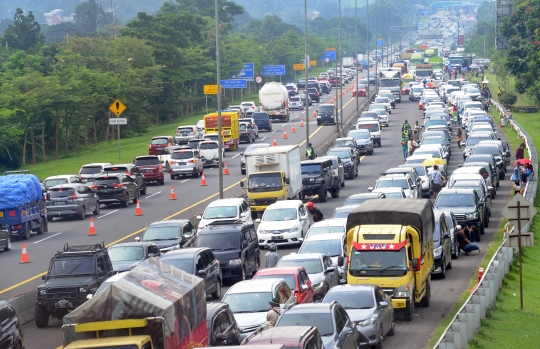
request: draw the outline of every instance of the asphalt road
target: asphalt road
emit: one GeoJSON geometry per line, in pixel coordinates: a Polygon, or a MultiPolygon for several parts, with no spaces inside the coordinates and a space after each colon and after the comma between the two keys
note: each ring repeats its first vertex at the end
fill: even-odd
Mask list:
{"type": "MultiPolygon", "coordinates": [[[[30,281],[7,291],[5,289],[45,271],[52,254],[66,242],[79,243],[104,240],[107,244],[119,240],[131,241],[151,222],[166,218],[189,218],[202,211],[208,202],[217,198],[217,170],[207,170],[206,176],[208,187],[200,187],[198,181],[191,179],[184,183],[180,180],[170,181],[167,176],[165,186],[152,186],[148,188],[148,194],[140,201],[144,216],[134,217],[135,206],[126,209],[117,207],[105,208],[96,220],[97,237],[88,237],[88,218],[84,221],[65,219],[50,223],[50,232],[39,239],[34,235],[28,244],[31,264],[21,265],[16,264],[20,255],[20,242],[15,243],[13,252],[0,254],[0,259],[14,268],[13,273],[3,276],[0,284],[4,290],[0,296],[4,298],[34,288],[41,280],[30,281]],[[179,201],[168,201],[170,184],[175,185],[179,201]]],[[[462,256],[457,260],[453,260],[453,269],[448,271],[445,280],[433,280],[431,304],[429,308],[416,308],[413,322],[405,322],[396,317],[396,332],[394,337],[388,337],[384,344],[390,348],[424,348],[441,320],[450,310],[477,271],[482,256],[475,252],[472,256],[462,256]]],[[[328,219],[336,207],[340,207],[349,195],[366,192],[384,170],[403,163],[399,141],[401,125],[406,118],[412,124],[417,120],[421,122],[422,112],[418,110],[416,102],[411,102],[405,98],[390,115],[389,127],[382,131],[382,147],[375,149],[374,155],[363,157],[359,169],[359,176],[353,180],[348,180],[338,199],[330,199],[325,203],[318,203],[317,199],[312,200],[328,219]]],[[[53,348],[61,343],[61,320],[52,320],[47,329],[37,329],[32,322],[23,327],[27,348],[53,348]]],[[[508,180],[502,182],[497,196],[492,205],[492,215],[489,227],[482,239],[481,248],[486,249],[500,223],[500,211],[509,198],[510,184],[508,180]]],[[[289,139],[283,139],[280,125],[274,124],[275,133],[261,133],[257,142],[272,142],[275,135],[279,144],[302,144],[305,139],[305,129],[297,127],[301,112],[292,112],[293,121],[296,125],[297,134],[290,133],[290,126],[286,125],[289,139]]],[[[231,175],[225,177],[225,197],[231,197],[242,192],[238,182],[244,177],[240,175],[238,154],[242,151],[225,154],[231,175]]],[[[312,120],[311,142],[316,146],[327,140],[334,132],[334,128],[330,126],[318,128],[312,120]]],[[[453,140],[449,173],[462,162],[461,151],[453,140]]],[[[344,97],[344,118],[352,114],[356,103],[344,97]]],[[[278,252],[282,255],[296,252],[297,247],[281,247],[278,252]]],[[[223,294],[233,282],[225,281],[223,294]]],[[[261,250],[262,266],[266,250],[261,250]]]]}

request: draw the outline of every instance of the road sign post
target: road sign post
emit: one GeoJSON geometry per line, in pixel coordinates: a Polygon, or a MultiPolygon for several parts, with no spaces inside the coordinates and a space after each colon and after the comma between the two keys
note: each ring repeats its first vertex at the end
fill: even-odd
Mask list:
{"type": "MultiPolygon", "coordinates": [[[[110,111],[114,113],[116,117],[117,118],[128,108],[118,99],[116,99],[109,107],[110,111]]],[[[112,119],[114,118],[109,118],[109,124],[112,125],[117,125],[118,141],[118,155],[119,159],[121,157],[120,136],[120,125],[123,124],[127,124],[127,119],[125,118],[121,118],[122,122],[118,121],[118,119],[112,119]],[[112,123],[111,120],[116,120],[112,123]]]]}

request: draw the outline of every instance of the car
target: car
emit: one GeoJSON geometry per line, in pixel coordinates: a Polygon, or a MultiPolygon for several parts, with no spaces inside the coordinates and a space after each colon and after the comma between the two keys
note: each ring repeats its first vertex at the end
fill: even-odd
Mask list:
{"type": "Polygon", "coordinates": [[[447,220],[447,216],[445,215],[445,211],[434,210],[434,214],[435,222],[434,220],[433,247],[434,269],[432,275],[440,275],[441,278],[446,278],[446,269],[452,269],[452,242],[450,232],[450,227],[447,220]]]}
{"type": "Polygon", "coordinates": [[[386,188],[382,188],[374,189],[371,193],[376,193],[383,194],[388,198],[405,198],[407,197],[403,189],[398,187],[388,187],[386,188]]]}
{"type": "Polygon", "coordinates": [[[471,154],[472,150],[472,148],[482,141],[496,140],[496,137],[494,133],[489,133],[484,132],[480,133],[475,133],[470,135],[464,143],[462,140],[461,144],[464,148],[463,153],[463,158],[464,160],[471,154]]]}
{"type": "Polygon", "coordinates": [[[340,285],[331,289],[322,302],[324,304],[331,304],[335,301],[344,308],[351,321],[355,324],[358,330],[368,342],[366,344],[372,347],[382,348],[384,345],[384,338],[387,336],[393,336],[395,332],[394,311],[390,297],[377,285],[367,284],[361,285],[340,285]]]}
{"type": "Polygon", "coordinates": [[[303,94],[299,94],[298,96],[301,100],[303,102],[304,106],[308,105],[311,106],[313,102],[313,101],[309,95],[307,97],[307,102],[306,99],[306,95],[304,92],[303,94]]]}
{"type": "Polygon", "coordinates": [[[232,105],[227,108],[229,110],[238,112],[239,118],[247,117],[246,116],[244,109],[239,105],[232,105]]]}
{"type": "MultiPolygon", "coordinates": [[[[388,99],[388,100],[392,109],[395,109],[395,97],[391,91],[389,90],[379,90],[377,95],[376,98],[383,97],[389,98],[388,99]]],[[[379,102],[374,102],[377,103],[381,103],[379,102]]]]}
{"type": "Polygon", "coordinates": [[[252,101],[241,102],[241,107],[247,117],[251,116],[254,112],[258,112],[259,110],[258,106],[252,101]]]}
{"type": "MultiPolygon", "coordinates": [[[[203,166],[219,166],[219,142],[216,140],[206,139],[199,143],[197,149],[199,153],[201,161],[203,162],[203,166]]],[[[225,150],[222,146],[222,158],[223,160],[225,150]]]]}
{"type": "Polygon", "coordinates": [[[253,223],[250,207],[245,199],[241,198],[229,198],[227,199],[221,199],[213,201],[207,206],[202,215],[195,216],[199,221],[198,228],[198,232],[207,225],[215,221],[228,221],[232,222],[241,220],[246,223],[253,223]]]}
{"type": "Polygon", "coordinates": [[[0,301],[0,312],[2,321],[0,323],[0,343],[2,348],[9,349],[25,349],[24,341],[24,337],[19,317],[15,310],[9,302],[5,301],[0,301]]]}
{"type": "Polygon", "coordinates": [[[221,302],[228,304],[240,328],[240,340],[243,340],[260,327],[266,320],[266,314],[269,307],[269,302],[275,298],[279,299],[279,304],[284,304],[291,298],[292,294],[291,290],[284,279],[276,278],[267,279],[263,278],[261,279],[247,280],[241,281],[231,286],[224,295],[221,302]]]}
{"type": "Polygon", "coordinates": [[[138,156],[134,159],[133,163],[140,171],[143,175],[146,183],[153,182],[157,182],[161,185],[164,185],[164,179],[163,168],[160,161],[158,156],[154,155],[148,156],[138,156]]]}
{"type": "Polygon", "coordinates": [[[270,144],[266,143],[255,143],[257,144],[252,144],[247,147],[246,148],[242,154],[241,152],[240,164],[241,174],[245,175],[246,174],[246,170],[245,155],[254,150],[260,148],[265,148],[270,146],[270,144]]]}
{"type": "Polygon", "coordinates": [[[350,130],[347,135],[347,137],[353,137],[356,141],[359,153],[362,154],[373,155],[374,151],[373,140],[369,131],[365,129],[361,129],[357,130],[350,130]]]}
{"type": "Polygon", "coordinates": [[[332,218],[334,218],[347,219],[348,215],[359,205],[350,205],[346,206],[343,206],[335,208],[332,218]]]}
{"type": "Polygon", "coordinates": [[[370,133],[373,144],[377,144],[380,148],[382,146],[381,139],[381,127],[379,123],[380,122],[369,120],[363,120],[359,119],[357,123],[356,128],[358,130],[368,130],[370,133]]]}
{"type": "Polygon", "coordinates": [[[158,156],[164,172],[169,172],[170,160],[173,152],[183,149],[189,149],[193,148],[188,145],[189,143],[193,141],[191,140],[185,145],[177,145],[171,146],[164,148],[158,156]]]}
{"type": "Polygon", "coordinates": [[[293,96],[289,98],[289,109],[291,110],[295,109],[302,110],[304,109],[304,102],[300,99],[302,98],[295,96],[293,96]]]}
{"type": "Polygon", "coordinates": [[[240,344],[240,329],[232,312],[228,304],[219,302],[220,303],[207,303],[207,320],[206,320],[208,335],[208,346],[223,346],[227,345],[236,346],[240,344]]]}
{"type": "Polygon", "coordinates": [[[203,173],[204,169],[202,160],[200,158],[198,150],[190,148],[184,148],[173,152],[169,161],[169,167],[170,179],[173,180],[179,177],[192,176],[193,178],[197,178],[203,173]]]}
{"type": "Polygon", "coordinates": [[[384,193],[376,192],[375,193],[371,192],[372,193],[362,193],[350,195],[344,202],[344,206],[357,206],[364,202],[364,201],[374,199],[382,199],[386,198],[385,194],[384,193]]]}
{"type": "Polygon", "coordinates": [[[250,123],[252,127],[254,130],[255,134],[255,138],[259,138],[259,129],[255,120],[253,117],[248,117],[250,118],[241,118],[240,117],[239,122],[246,122],[250,123]]]}
{"type": "Polygon", "coordinates": [[[381,109],[385,110],[388,114],[391,114],[391,106],[389,101],[388,98],[384,97],[378,97],[374,99],[376,100],[375,101],[379,100],[379,102],[374,102],[371,104],[369,106],[368,110],[381,109]]]}
{"type": "Polygon", "coordinates": [[[304,267],[296,266],[291,267],[277,267],[261,269],[253,276],[253,279],[260,279],[279,278],[284,279],[295,295],[298,303],[310,303],[314,302],[314,291],[308,275],[304,267]]]}
{"type": "Polygon", "coordinates": [[[318,158],[313,160],[307,160],[301,161],[301,171],[303,188],[301,198],[303,200],[305,196],[312,195],[318,195],[319,201],[322,202],[327,202],[327,192],[331,193],[332,198],[338,198],[340,193],[341,185],[339,182],[339,178],[336,177],[333,170],[333,164],[331,159],[322,159],[318,158]]]}
{"type": "Polygon", "coordinates": [[[493,168],[488,162],[477,162],[471,161],[465,163],[459,168],[452,172],[452,177],[457,174],[463,174],[468,173],[473,174],[477,174],[481,175],[484,179],[488,187],[493,187],[491,194],[492,194],[492,199],[495,199],[497,188],[498,177],[493,168]]]}
{"type": "MultiPolygon", "coordinates": [[[[329,289],[339,284],[340,279],[337,266],[333,262],[330,257],[319,253],[306,253],[301,255],[297,254],[293,255],[284,255],[278,262],[277,267],[284,267],[301,266],[305,268],[313,287],[315,300],[319,301],[323,299],[329,289]]],[[[338,264],[343,264],[342,258],[338,258],[340,263],[338,264]]]]}
{"type": "Polygon", "coordinates": [[[194,246],[196,238],[196,231],[193,225],[189,220],[183,219],[179,219],[177,220],[171,220],[152,222],[144,231],[141,237],[135,237],[135,242],[148,242],[155,243],[161,252],[164,253],[173,250],[190,247],[194,246]]]}
{"type": "Polygon", "coordinates": [[[319,104],[315,112],[317,119],[317,126],[319,126],[323,124],[336,124],[335,108],[334,104],[319,104]]]}
{"type": "Polygon", "coordinates": [[[167,253],[160,258],[160,261],[191,274],[204,279],[205,283],[206,294],[211,296],[215,301],[221,298],[222,283],[223,279],[221,269],[218,261],[210,248],[202,247],[189,247],[175,250],[167,253]]]}
{"type": "Polygon", "coordinates": [[[359,346],[359,336],[357,328],[350,319],[345,310],[338,302],[333,302],[329,304],[302,304],[294,305],[285,310],[279,318],[275,326],[276,328],[292,326],[313,326],[317,328],[323,341],[324,349],[331,349],[335,348],[346,349],[357,349],[359,346]]]}
{"type": "Polygon", "coordinates": [[[188,142],[186,146],[183,146],[179,148],[181,149],[185,149],[189,147],[189,148],[193,149],[198,150],[198,147],[199,143],[207,141],[209,139],[205,139],[201,138],[202,139],[193,139],[189,141],[188,142]]]}
{"type": "Polygon", "coordinates": [[[290,97],[291,96],[295,96],[298,92],[296,85],[297,84],[291,83],[289,83],[285,86],[288,91],[290,97]]]}
{"type": "MultiPolygon", "coordinates": [[[[507,171],[507,167],[504,154],[499,146],[495,144],[480,143],[475,146],[472,150],[471,155],[486,155],[486,159],[491,156],[495,159],[495,163],[499,173],[499,180],[504,180],[507,171]]],[[[474,161],[475,157],[473,156],[472,158],[474,161]]]]}
{"type": "Polygon", "coordinates": [[[372,110],[377,114],[377,119],[382,126],[388,127],[389,125],[389,119],[388,114],[385,110],[379,109],[374,109],[376,110],[372,110]]]}
{"type": "Polygon", "coordinates": [[[320,101],[320,94],[318,88],[308,88],[308,93],[311,100],[317,103],[321,102],[320,101]]]}
{"type": "Polygon", "coordinates": [[[346,219],[336,219],[330,218],[325,220],[313,223],[307,233],[305,238],[322,234],[346,234],[346,219]]]}
{"type": "Polygon", "coordinates": [[[353,89],[352,92],[352,96],[355,97],[365,97],[367,96],[367,92],[366,85],[362,84],[358,84],[356,89],[353,89]]]}
{"type": "Polygon", "coordinates": [[[339,157],[337,156],[321,156],[317,158],[320,159],[324,160],[329,159],[332,161],[333,169],[335,175],[339,180],[341,187],[345,187],[345,175],[343,163],[339,157]]]}
{"type": "Polygon", "coordinates": [[[356,143],[352,137],[351,140],[351,147],[338,147],[329,149],[326,156],[338,156],[341,160],[343,164],[345,175],[348,179],[353,179],[358,176],[358,169],[359,159],[356,151],[356,143]]]}
{"type": "Polygon", "coordinates": [[[255,223],[259,223],[257,230],[257,235],[260,245],[264,247],[272,243],[279,245],[291,245],[300,244],[303,237],[310,227],[308,212],[301,200],[280,200],[268,206],[263,214],[262,219],[256,219],[255,223]]]}
{"type": "Polygon", "coordinates": [[[196,125],[198,131],[202,133],[204,133],[205,125],[204,119],[200,120],[199,120],[196,125]]]}
{"type": "Polygon", "coordinates": [[[360,156],[360,153],[358,145],[353,137],[339,137],[341,138],[337,138],[334,142],[333,148],[351,148],[356,155],[356,156],[359,160],[360,156]]]}
{"type": "Polygon", "coordinates": [[[140,195],[146,195],[146,182],[144,176],[138,168],[138,167],[133,164],[118,164],[104,167],[103,173],[124,173],[130,176],[136,183],[138,187],[140,195]]]}
{"type": "Polygon", "coordinates": [[[249,144],[250,143],[255,142],[256,138],[255,130],[252,125],[251,123],[244,122],[240,122],[239,125],[240,142],[245,142],[249,144]]]}
{"type": "Polygon", "coordinates": [[[451,249],[452,259],[457,259],[459,256],[459,245],[457,237],[457,230],[456,228],[458,224],[454,214],[452,213],[454,212],[445,212],[443,211],[446,216],[450,232],[452,247],[451,249]]]}
{"type": "Polygon", "coordinates": [[[47,210],[47,220],[52,222],[55,217],[61,217],[74,216],[81,220],[85,219],[87,213],[91,213],[97,216],[100,212],[100,200],[97,194],[89,187],[80,183],[72,183],[70,184],[60,184],[49,189],[48,198],[45,202],[47,210]]]}
{"type": "Polygon", "coordinates": [[[245,280],[247,276],[256,274],[260,267],[260,249],[255,228],[252,223],[224,221],[214,221],[206,226],[198,233],[196,247],[206,247],[211,248],[214,254],[220,263],[223,277],[241,280],[245,280]]]}
{"type": "Polygon", "coordinates": [[[192,139],[200,138],[201,134],[202,134],[200,130],[198,129],[196,125],[185,125],[177,127],[175,136],[175,140],[176,144],[187,144],[188,141],[192,139]]]}
{"type": "Polygon", "coordinates": [[[321,94],[324,93],[329,94],[331,90],[331,86],[327,80],[319,80],[319,84],[321,92],[321,94]]]}
{"type": "Polygon", "coordinates": [[[121,173],[112,173],[110,174],[103,174],[97,177],[91,187],[92,190],[97,194],[100,204],[110,205],[119,203],[124,207],[129,207],[130,201],[136,204],[139,198],[139,189],[136,182],[128,175],[121,173]]]}
{"type": "Polygon", "coordinates": [[[45,185],[46,190],[48,190],[53,187],[61,184],[76,183],[82,183],[80,184],[86,183],[86,180],[83,181],[79,176],[75,175],[56,175],[58,176],[53,176],[47,177],[43,182],[44,187],[45,185]]]}
{"type": "Polygon", "coordinates": [[[157,137],[152,137],[149,147],[149,154],[147,155],[158,155],[161,153],[162,149],[176,144],[176,143],[173,137],[169,136],[155,136],[157,137]]]}
{"type": "Polygon", "coordinates": [[[130,242],[126,243],[116,244],[108,248],[108,252],[113,268],[113,272],[120,273],[130,271],[146,259],[151,257],[155,257],[159,258],[161,256],[161,252],[155,243],[151,242],[130,242]]]}
{"type": "Polygon", "coordinates": [[[375,189],[383,188],[394,187],[402,188],[407,198],[417,198],[417,192],[418,194],[417,185],[413,180],[408,174],[391,174],[383,176],[379,177],[374,187],[369,187],[368,191],[372,191],[375,189]]]}
{"type": "Polygon", "coordinates": [[[112,164],[110,163],[93,163],[89,164],[83,165],[79,171],[79,178],[82,180],[86,180],[87,182],[91,182],[99,175],[103,172],[103,168],[112,164]]]}
{"type": "Polygon", "coordinates": [[[298,251],[298,254],[303,254],[320,253],[331,258],[334,265],[337,265],[339,277],[340,278],[339,283],[342,284],[347,283],[347,276],[345,266],[339,264],[339,257],[343,260],[347,260],[347,251],[346,234],[320,234],[318,235],[313,235],[308,238],[302,239],[303,241],[298,251]]]}
{"type": "Polygon", "coordinates": [[[486,228],[488,224],[490,219],[491,214],[491,210],[492,196],[491,192],[483,179],[455,179],[448,183],[448,188],[464,188],[475,189],[479,195],[481,200],[485,207],[485,216],[484,223],[486,228]]]}
{"type": "Polygon", "coordinates": [[[324,347],[321,337],[316,327],[312,326],[287,326],[278,328],[274,327],[270,327],[262,331],[256,331],[248,337],[242,342],[243,346],[247,345],[248,347],[255,348],[273,347],[266,344],[280,343],[279,346],[284,346],[291,349],[309,349],[314,348],[323,349],[324,347]]]}
{"type": "Polygon", "coordinates": [[[270,115],[266,112],[255,112],[251,115],[254,120],[259,130],[265,130],[269,132],[273,131],[272,130],[272,126],[271,124],[270,115]]]}
{"type": "Polygon", "coordinates": [[[402,167],[397,167],[388,169],[383,173],[381,175],[405,174],[409,175],[414,183],[416,184],[418,191],[417,196],[418,198],[422,197],[422,180],[418,174],[417,170],[413,167],[409,166],[410,167],[400,166],[402,167]]]}

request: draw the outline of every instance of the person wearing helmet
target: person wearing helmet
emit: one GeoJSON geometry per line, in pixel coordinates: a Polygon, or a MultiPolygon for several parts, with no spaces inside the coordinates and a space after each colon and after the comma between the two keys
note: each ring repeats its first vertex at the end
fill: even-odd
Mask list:
{"type": "Polygon", "coordinates": [[[274,243],[270,243],[268,247],[270,251],[265,254],[265,260],[266,268],[272,268],[276,266],[280,258],[279,254],[275,251],[277,251],[277,245],[274,243]]]}
{"type": "Polygon", "coordinates": [[[311,144],[310,142],[306,148],[306,158],[310,160],[313,160],[315,157],[315,152],[312,146],[312,142],[311,144]]]}
{"type": "Polygon", "coordinates": [[[324,218],[322,212],[314,206],[312,202],[308,202],[305,206],[312,215],[313,216],[313,220],[314,222],[318,222],[324,220],[324,218]]]}

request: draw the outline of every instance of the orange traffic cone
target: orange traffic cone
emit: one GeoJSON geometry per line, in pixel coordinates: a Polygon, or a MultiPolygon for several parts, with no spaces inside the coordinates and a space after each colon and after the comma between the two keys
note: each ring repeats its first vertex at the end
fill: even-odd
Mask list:
{"type": "Polygon", "coordinates": [[[293,122],[292,126],[291,133],[296,133],[295,125],[293,122]]]}
{"type": "Polygon", "coordinates": [[[318,116],[317,115],[316,111],[314,111],[313,114],[314,117],[318,116]]]}
{"type": "Polygon", "coordinates": [[[229,175],[229,172],[227,164],[228,163],[224,163],[223,166],[223,174],[225,175],[229,175]]]}
{"type": "Polygon", "coordinates": [[[278,144],[277,143],[276,136],[274,136],[273,146],[277,146],[278,144]]]}
{"type": "Polygon", "coordinates": [[[177,199],[174,189],[174,185],[172,185],[171,188],[170,196],[170,200],[177,200],[177,199]]]}
{"type": "Polygon", "coordinates": [[[304,127],[304,124],[302,118],[300,122],[300,127],[304,127]]]}
{"type": "Polygon", "coordinates": [[[204,172],[202,173],[201,182],[201,186],[207,186],[207,183],[205,177],[204,172]]]}
{"type": "Polygon", "coordinates": [[[288,139],[287,132],[286,134],[286,129],[284,129],[283,138],[284,139],[288,139]]]}
{"type": "Polygon", "coordinates": [[[28,256],[27,250],[26,248],[26,244],[24,243],[22,243],[22,253],[21,260],[20,264],[29,263],[30,263],[28,256]]]}
{"type": "Polygon", "coordinates": [[[94,223],[93,217],[90,217],[90,227],[88,236],[93,236],[97,235],[95,228],[94,223]]]}
{"type": "Polygon", "coordinates": [[[330,104],[333,104],[334,102],[334,100],[332,98],[330,101],[330,104]]]}
{"type": "Polygon", "coordinates": [[[345,94],[345,92],[343,90],[342,93],[343,97],[345,94]]]}
{"type": "Polygon", "coordinates": [[[139,200],[137,199],[136,211],[135,216],[140,216],[144,215],[142,213],[142,209],[141,209],[139,200]]]}

